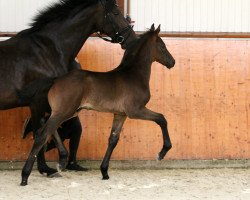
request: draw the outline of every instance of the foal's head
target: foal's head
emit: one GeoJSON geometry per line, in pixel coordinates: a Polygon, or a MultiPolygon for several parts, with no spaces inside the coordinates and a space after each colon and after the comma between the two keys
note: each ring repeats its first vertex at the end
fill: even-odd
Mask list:
{"type": "Polygon", "coordinates": [[[170,69],[171,68],[175,65],[175,60],[172,55],[171,55],[167,49],[165,44],[161,38],[159,37],[160,29],[160,25],[155,31],[154,23],[151,27],[151,28],[148,33],[150,35],[149,38],[150,46],[152,49],[152,60],[160,63],[170,69]]]}

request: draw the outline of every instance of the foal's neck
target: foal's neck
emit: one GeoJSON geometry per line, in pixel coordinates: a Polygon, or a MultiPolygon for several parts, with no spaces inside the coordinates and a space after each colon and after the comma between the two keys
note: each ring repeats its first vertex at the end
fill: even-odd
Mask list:
{"type": "Polygon", "coordinates": [[[151,66],[153,61],[152,56],[152,48],[150,44],[151,43],[147,43],[143,45],[134,55],[132,54],[133,59],[131,60],[131,54],[129,53],[124,56],[123,61],[124,63],[125,61],[130,59],[131,61],[128,64],[127,62],[127,66],[123,66],[125,70],[126,68],[132,73],[136,75],[136,77],[143,81],[146,84],[148,84],[150,79],[151,70],[151,66]]]}

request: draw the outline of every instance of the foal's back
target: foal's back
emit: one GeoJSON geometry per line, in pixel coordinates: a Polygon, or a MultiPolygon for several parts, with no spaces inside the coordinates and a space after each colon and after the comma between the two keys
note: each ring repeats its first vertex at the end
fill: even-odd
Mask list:
{"type": "Polygon", "coordinates": [[[54,84],[50,90],[49,95],[49,102],[53,110],[60,110],[63,106],[63,108],[76,111],[76,110],[83,109],[95,110],[103,112],[121,113],[125,113],[127,108],[130,107],[132,103],[140,104],[140,102],[144,104],[149,100],[149,92],[145,94],[145,90],[141,94],[141,86],[135,83],[136,79],[131,73],[129,76],[128,72],[122,70],[106,72],[95,72],[84,70],[75,70],[57,79],[54,84]],[[144,94],[145,98],[142,98],[144,94]]]}

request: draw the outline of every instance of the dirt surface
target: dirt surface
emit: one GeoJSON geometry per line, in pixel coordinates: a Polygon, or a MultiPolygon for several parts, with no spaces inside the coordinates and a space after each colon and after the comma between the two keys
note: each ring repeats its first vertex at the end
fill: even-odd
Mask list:
{"type": "Polygon", "coordinates": [[[69,200],[73,199],[82,200],[108,200],[112,199],[117,200],[148,200],[146,199],[155,200],[161,199],[174,200],[193,200],[197,199],[222,200],[250,200],[250,169],[216,169],[200,170],[197,169],[193,170],[110,170],[110,180],[106,181],[101,180],[100,172],[96,170],[85,172],[61,172],[62,178],[48,178],[41,175],[34,169],[29,179],[29,185],[24,187],[19,186],[21,171],[0,171],[0,200],[30,200],[38,200],[42,199],[59,200],[69,200]]]}

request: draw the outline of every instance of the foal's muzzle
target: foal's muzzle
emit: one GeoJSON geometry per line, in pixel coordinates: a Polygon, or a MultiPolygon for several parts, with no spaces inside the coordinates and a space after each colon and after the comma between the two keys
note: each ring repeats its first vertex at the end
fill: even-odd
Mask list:
{"type": "Polygon", "coordinates": [[[173,58],[172,60],[168,62],[168,69],[172,69],[170,68],[174,67],[175,63],[175,60],[173,58]]]}

